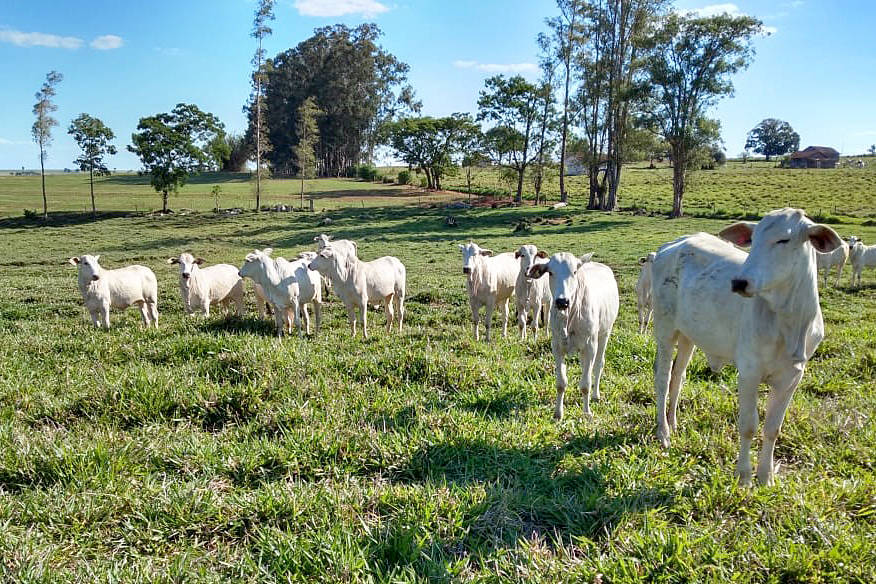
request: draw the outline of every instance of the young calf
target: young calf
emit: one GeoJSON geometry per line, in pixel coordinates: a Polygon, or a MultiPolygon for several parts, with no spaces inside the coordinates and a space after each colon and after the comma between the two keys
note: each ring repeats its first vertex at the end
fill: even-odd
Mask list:
{"type": "Polygon", "coordinates": [[[363,337],[368,338],[367,323],[367,308],[369,303],[374,304],[382,303],[386,312],[387,320],[387,332],[391,331],[394,323],[397,324],[397,330],[401,332],[404,313],[404,300],[406,288],[406,268],[396,257],[387,256],[368,262],[363,262],[357,258],[355,254],[349,254],[336,250],[333,243],[323,248],[309,264],[309,269],[314,270],[331,279],[334,291],[344,303],[347,310],[352,335],[356,335],[357,309],[361,320],[363,337]]]}
{"type": "Polygon", "coordinates": [[[656,255],[654,251],[639,259],[639,263],[641,267],[639,277],[635,286],[637,294],[638,321],[640,333],[644,333],[651,319],[652,313],[652,273],[651,269],[653,260],[656,255]]]}
{"type": "Polygon", "coordinates": [[[565,355],[578,350],[582,372],[579,388],[583,394],[585,415],[592,415],[590,407],[591,391],[594,401],[600,398],[599,386],[604,364],[606,346],[618,313],[619,305],[618,287],[612,270],[606,265],[590,261],[593,254],[587,254],[578,259],[571,253],[562,252],[552,255],[547,263],[537,263],[528,270],[530,277],[537,278],[547,273],[553,298],[553,303],[550,311],[551,343],[555,364],[557,395],[554,417],[558,420],[563,418],[565,392],[568,382],[565,360],[565,355]]]}
{"type": "Polygon", "coordinates": [[[183,253],[176,257],[168,258],[167,264],[179,264],[179,286],[186,313],[190,315],[199,310],[203,311],[205,318],[209,317],[211,305],[216,304],[224,305],[229,310],[232,303],[236,306],[237,315],[242,317],[245,313],[245,297],[244,282],[238,274],[238,269],[228,264],[218,264],[204,268],[199,267],[205,262],[204,258],[195,258],[191,253],[183,253]]]}
{"type": "Polygon", "coordinates": [[[806,364],[823,338],[824,328],[818,294],[815,251],[829,252],[841,245],[839,236],[827,226],[815,224],[796,208],[769,212],[759,223],[741,222],[729,226],[719,233],[724,240],[705,233],[686,236],[661,246],[653,262],[654,335],[658,345],[654,367],[657,405],[657,437],[663,447],[668,447],[677,423],[676,409],[685,372],[696,346],[710,357],[710,363],[734,362],[738,370],[738,423],[740,443],[736,472],[743,485],[751,481],[750,446],[758,425],[758,387],[762,381],[771,386],[763,432],[763,441],[756,474],[762,484],[772,483],[774,446],[790,401],[802,377],[806,364]],[[751,248],[750,254],[733,247],[727,241],[751,248]]]}
{"type": "Polygon", "coordinates": [[[503,337],[507,336],[508,312],[508,303],[515,290],[515,286],[520,269],[520,263],[513,253],[507,252],[493,256],[492,250],[483,248],[471,242],[465,245],[459,244],[463,257],[463,273],[466,277],[466,281],[472,315],[473,328],[475,340],[479,340],[479,314],[481,306],[485,306],[486,342],[491,340],[492,314],[497,304],[502,307],[503,321],[503,337]]]}
{"type": "Polygon", "coordinates": [[[849,244],[841,240],[841,246],[827,253],[816,252],[816,262],[818,270],[824,270],[824,287],[828,287],[828,281],[830,272],[833,267],[837,265],[837,274],[835,286],[839,286],[842,272],[845,265],[849,257],[850,251],[849,244]]]}
{"type": "Polygon", "coordinates": [[[859,238],[854,238],[854,242],[850,251],[850,258],[852,265],[852,269],[851,286],[861,287],[861,278],[863,270],[866,268],[876,267],[876,245],[866,246],[859,238]]]}
{"type": "Polygon", "coordinates": [[[527,274],[529,268],[535,264],[538,259],[547,259],[547,254],[543,251],[539,251],[535,245],[523,245],[515,254],[520,266],[515,286],[518,325],[522,340],[527,338],[527,322],[528,312],[532,313],[533,334],[537,337],[542,318],[546,319],[552,300],[548,278],[530,278],[527,274]]]}
{"type": "Polygon", "coordinates": [[[94,326],[110,328],[109,312],[111,308],[126,309],[134,304],[139,307],[145,327],[153,325],[157,328],[158,313],[157,306],[157,281],[154,273],[147,267],[134,265],[112,270],[103,269],[98,262],[100,256],[83,255],[78,257],[70,257],[69,263],[78,267],[78,285],[94,326]]]}

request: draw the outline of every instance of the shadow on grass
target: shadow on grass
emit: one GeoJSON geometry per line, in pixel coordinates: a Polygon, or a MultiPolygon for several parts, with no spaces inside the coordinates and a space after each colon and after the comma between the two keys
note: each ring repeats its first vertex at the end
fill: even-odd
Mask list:
{"type": "Polygon", "coordinates": [[[0,219],[0,229],[19,229],[49,227],[61,227],[81,225],[119,218],[138,216],[134,211],[98,211],[95,216],[88,212],[50,212],[47,220],[43,219],[41,215],[36,217],[9,217],[0,219]]]}
{"type": "MultiPolygon", "coordinates": [[[[192,175],[187,178],[186,184],[190,185],[222,183],[245,183],[251,180],[252,174],[247,172],[241,173],[209,172],[192,175]]],[[[142,175],[132,174],[126,174],[122,175],[114,175],[102,179],[101,184],[128,185],[150,185],[150,176],[147,174],[142,175]]]]}

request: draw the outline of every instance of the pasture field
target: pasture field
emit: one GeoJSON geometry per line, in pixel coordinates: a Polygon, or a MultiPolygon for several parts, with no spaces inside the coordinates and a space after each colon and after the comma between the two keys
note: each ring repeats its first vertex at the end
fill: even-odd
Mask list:
{"type": "MultiPolygon", "coordinates": [[[[454,211],[459,227],[444,227],[444,208],[369,205],[330,211],[331,229],[319,228],[317,215],[294,213],[152,217],[69,218],[49,225],[19,217],[0,220],[3,253],[0,302],[0,580],[29,582],[374,582],[455,581],[500,582],[876,582],[876,273],[866,272],[861,290],[833,286],[822,293],[827,333],[794,397],[775,454],[781,466],[776,487],[746,489],[735,486],[735,370],[712,374],[701,354],[695,354],[680,404],[679,430],[667,452],[654,440],[653,341],[636,331],[635,284],[638,257],[683,233],[719,230],[727,221],[586,212],[577,204],[556,212],[530,207],[454,211]],[[571,364],[566,419],[555,423],[553,361],[547,336],[520,342],[515,328],[489,345],[472,339],[458,243],[470,238],[495,250],[511,250],[528,241],[548,251],[589,252],[615,270],[621,290],[621,312],[608,349],[602,396],[589,420],[581,415],[577,364],[571,364]],[[272,324],[255,317],[185,318],[178,292],[176,269],[163,261],[187,249],[209,261],[240,264],[248,250],[270,245],[287,258],[313,246],[312,237],[323,230],[357,240],[363,259],[396,254],[408,267],[407,317],[402,335],[387,335],[382,312],[369,311],[372,338],[350,338],[343,309],[334,296],[324,310],[324,328],[316,338],[275,340],[272,324]],[[111,331],[94,330],[87,320],[68,256],[98,252],[105,268],[137,263],[151,267],[159,278],[159,329],[141,331],[138,311],[114,312],[111,331]],[[521,217],[531,221],[531,233],[512,232],[521,217]]],[[[876,226],[837,225],[840,234],[876,239],[876,226]]]]}

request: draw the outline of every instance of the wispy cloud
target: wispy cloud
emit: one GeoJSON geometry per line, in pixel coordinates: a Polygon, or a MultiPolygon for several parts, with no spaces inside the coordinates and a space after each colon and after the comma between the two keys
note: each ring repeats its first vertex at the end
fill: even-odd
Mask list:
{"type": "Polygon", "coordinates": [[[11,140],[0,137],[0,145],[17,145],[28,144],[28,142],[11,140]]]}
{"type": "MultiPolygon", "coordinates": [[[[725,14],[734,17],[747,16],[735,3],[721,3],[719,4],[713,4],[698,8],[685,11],[678,11],[688,14],[692,14],[701,18],[707,18],[725,14]]],[[[766,35],[772,35],[777,33],[778,29],[774,26],[761,26],[761,32],[766,35]]],[[[795,4],[794,1],[789,4],[795,4]]]]}
{"type": "Polygon", "coordinates": [[[39,47],[58,48],[74,50],[79,48],[85,43],[82,39],[70,36],[61,36],[52,34],[37,32],[25,32],[9,28],[0,28],[0,42],[10,43],[20,47],[39,47]]]}
{"type": "Polygon", "coordinates": [[[511,63],[505,64],[485,63],[481,63],[471,60],[457,60],[453,62],[453,66],[457,68],[470,69],[475,69],[479,71],[490,73],[533,73],[539,70],[538,65],[531,63],[511,63]]]}
{"type": "Polygon", "coordinates": [[[110,50],[117,49],[123,46],[124,42],[122,38],[116,35],[102,35],[91,41],[90,46],[95,49],[100,50],[110,50]]]}
{"type": "Polygon", "coordinates": [[[294,5],[300,14],[304,16],[325,17],[337,17],[352,14],[357,14],[367,18],[371,18],[389,11],[389,7],[382,3],[375,0],[295,0],[294,5]]]}

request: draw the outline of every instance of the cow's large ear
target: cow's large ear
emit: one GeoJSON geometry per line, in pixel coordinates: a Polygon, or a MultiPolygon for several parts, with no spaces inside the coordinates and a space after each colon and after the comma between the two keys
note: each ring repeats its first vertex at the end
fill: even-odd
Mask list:
{"type": "Polygon", "coordinates": [[[520,251],[518,250],[516,251],[515,252],[515,259],[519,259],[521,256],[520,251]]]}
{"type": "Polygon", "coordinates": [[[68,259],[68,263],[75,266],[79,264],[80,263],[80,259],[79,258],[74,256],[75,257],[71,257],[68,259]]]}
{"type": "Polygon", "coordinates": [[[831,228],[825,225],[819,224],[808,226],[807,235],[810,242],[817,251],[824,253],[831,252],[842,245],[842,240],[838,234],[831,228]]]}
{"type": "Polygon", "coordinates": [[[465,246],[462,244],[458,244],[459,249],[461,250],[465,249],[465,246]]]}
{"type": "Polygon", "coordinates": [[[206,259],[199,257],[197,258],[196,258],[194,263],[200,265],[204,264],[206,259]]]}
{"type": "Polygon", "coordinates": [[[647,258],[645,257],[641,257],[637,260],[640,265],[644,265],[647,261],[647,258]]]}
{"type": "Polygon", "coordinates": [[[95,257],[95,261],[99,261],[100,257],[101,257],[100,255],[96,255],[95,257]]]}
{"type": "Polygon", "coordinates": [[[169,264],[177,264],[180,262],[179,261],[178,257],[172,257],[170,258],[169,258],[165,261],[169,264]]]}
{"type": "Polygon", "coordinates": [[[273,251],[273,248],[267,247],[269,248],[264,248],[262,251],[263,254],[267,255],[271,255],[273,251]]]}
{"type": "Polygon", "coordinates": [[[541,250],[537,252],[536,257],[538,257],[544,259],[548,258],[548,253],[543,250],[541,250]]]}
{"type": "Polygon", "coordinates": [[[752,236],[756,223],[744,221],[732,224],[720,231],[718,235],[725,240],[742,247],[751,245],[752,240],[752,236]]]}
{"type": "Polygon", "coordinates": [[[537,279],[543,276],[548,270],[548,262],[540,262],[532,265],[527,272],[526,276],[530,278],[537,279]]]}
{"type": "Polygon", "coordinates": [[[579,257],[579,261],[583,264],[583,263],[587,263],[591,261],[594,254],[594,252],[590,252],[579,257]]]}
{"type": "Polygon", "coordinates": [[[489,249],[481,248],[479,254],[485,256],[491,256],[493,255],[493,251],[489,249]]]}

